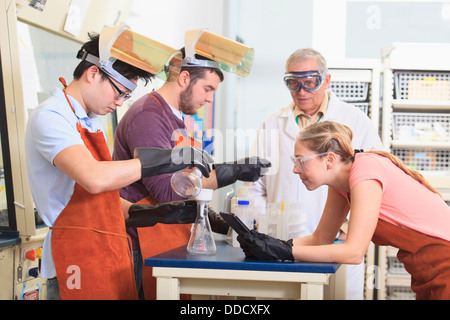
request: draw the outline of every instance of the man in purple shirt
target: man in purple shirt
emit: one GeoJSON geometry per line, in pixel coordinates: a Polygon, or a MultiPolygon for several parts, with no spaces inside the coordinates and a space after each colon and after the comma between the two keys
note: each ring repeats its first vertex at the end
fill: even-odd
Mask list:
{"type": "MultiPolygon", "coordinates": [[[[176,143],[179,136],[183,136],[185,141],[190,141],[189,134],[183,120],[183,114],[194,115],[206,104],[213,102],[215,92],[224,78],[222,71],[212,61],[196,54],[195,59],[200,65],[189,63],[184,59],[180,74],[177,80],[172,82],[167,82],[159,89],[141,98],[132,105],[120,122],[116,131],[113,159],[118,160],[125,160],[133,157],[133,151],[136,147],[173,148],[180,145],[176,143]]],[[[172,248],[166,244],[173,241],[174,248],[188,242],[191,226],[157,225],[143,236],[141,228],[138,233],[134,227],[126,229],[132,239],[135,259],[135,274],[137,286],[140,291],[140,297],[143,298],[142,287],[142,255],[147,256],[156,254],[163,249],[172,248]],[[145,250],[144,246],[153,246],[145,250]]],[[[211,171],[209,178],[203,177],[202,186],[206,189],[216,189],[233,183],[238,180],[245,181],[256,181],[271,164],[261,159],[245,159],[232,163],[215,165],[215,170],[211,171]]],[[[120,196],[131,202],[143,202],[153,204],[181,200],[185,200],[175,193],[171,186],[170,181],[172,174],[164,174],[155,177],[145,178],[120,190],[120,196]]],[[[228,226],[220,223],[221,218],[218,214],[209,215],[214,232],[226,233],[228,226]],[[219,226],[215,231],[214,225],[219,226]]],[[[146,289],[147,298],[149,294],[146,289]]]]}
{"type": "MultiPolygon", "coordinates": [[[[199,109],[208,103],[212,103],[215,91],[224,78],[223,74],[220,69],[188,67],[183,67],[178,80],[174,82],[166,82],[160,89],[142,97],[133,104],[121,120],[116,130],[114,146],[114,159],[119,160],[133,158],[133,150],[137,147],[150,146],[165,149],[174,148],[176,144],[175,132],[189,138],[189,133],[183,120],[183,114],[195,115],[199,109]]],[[[175,193],[170,184],[171,174],[166,174],[139,181],[120,190],[121,195],[132,202],[137,202],[150,195],[161,203],[178,200],[186,200],[175,193]]],[[[208,179],[203,179],[203,188],[214,189],[218,188],[213,171],[208,179]]]]}

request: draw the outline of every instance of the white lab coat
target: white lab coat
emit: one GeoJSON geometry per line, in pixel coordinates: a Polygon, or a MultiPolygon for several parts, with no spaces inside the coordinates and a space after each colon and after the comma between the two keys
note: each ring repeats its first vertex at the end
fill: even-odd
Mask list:
{"type": "MultiPolygon", "coordinates": [[[[300,129],[295,120],[294,113],[294,102],[281,109],[268,118],[261,127],[258,133],[253,154],[272,162],[270,173],[254,183],[246,184],[249,188],[249,196],[255,200],[255,211],[263,211],[267,203],[279,202],[283,201],[301,203],[303,211],[307,214],[306,234],[313,234],[318,224],[326,202],[328,186],[323,186],[313,191],[308,191],[297,175],[293,173],[293,164],[290,159],[294,152],[295,141],[300,129]]],[[[333,93],[329,91],[330,99],[328,107],[322,121],[329,120],[341,122],[352,128],[354,134],[353,145],[355,149],[373,150],[371,149],[384,150],[383,146],[379,136],[373,125],[372,121],[360,110],[354,106],[342,101],[333,93]]],[[[360,266],[348,266],[347,299],[363,299],[364,267],[360,266]]]]}

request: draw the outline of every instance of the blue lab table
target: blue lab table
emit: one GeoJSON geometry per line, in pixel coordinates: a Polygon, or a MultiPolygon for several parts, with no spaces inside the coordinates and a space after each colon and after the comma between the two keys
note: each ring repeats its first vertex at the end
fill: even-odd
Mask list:
{"type": "Polygon", "coordinates": [[[181,294],[224,296],[231,296],[321,300],[325,297],[331,299],[345,299],[346,291],[346,266],[333,263],[282,262],[257,261],[246,259],[241,248],[235,248],[223,240],[216,241],[217,252],[214,256],[194,255],[188,253],[185,246],[145,259],[145,266],[153,268],[153,275],[157,280],[157,298],[161,300],[178,300],[181,294]]]}

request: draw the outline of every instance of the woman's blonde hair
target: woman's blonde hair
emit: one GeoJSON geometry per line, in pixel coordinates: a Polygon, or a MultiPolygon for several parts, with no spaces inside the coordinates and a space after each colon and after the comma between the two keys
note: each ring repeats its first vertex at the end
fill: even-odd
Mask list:
{"type": "MultiPolygon", "coordinates": [[[[343,162],[354,162],[356,151],[352,148],[353,132],[349,126],[333,121],[324,121],[318,123],[312,124],[301,131],[297,139],[299,141],[305,144],[309,149],[314,151],[318,154],[332,152],[338,155],[343,162]]],[[[367,151],[367,153],[373,153],[390,159],[395,165],[433,192],[440,195],[438,191],[431,186],[425,179],[422,174],[414,170],[410,169],[397,157],[385,151],[367,151]]]]}

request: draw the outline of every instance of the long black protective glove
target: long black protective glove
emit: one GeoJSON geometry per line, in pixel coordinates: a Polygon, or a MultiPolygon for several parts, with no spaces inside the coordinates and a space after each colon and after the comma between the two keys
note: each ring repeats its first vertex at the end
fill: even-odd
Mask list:
{"type": "Polygon", "coordinates": [[[156,225],[157,223],[170,224],[181,224],[194,223],[197,213],[197,202],[193,200],[186,201],[176,201],[163,204],[159,204],[154,206],[146,204],[133,204],[129,209],[129,219],[126,220],[126,227],[148,227],[156,225]]]}
{"type": "MultiPolygon", "coordinates": [[[[148,227],[153,226],[158,223],[171,224],[181,224],[194,223],[197,213],[197,202],[194,200],[190,200],[186,201],[176,201],[163,204],[159,204],[154,206],[146,204],[133,204],[129,210],[129,218],[126,222],[126,227],[148,227]]],[[[227,234],[229,226],[220,215],[210,208],[208,210],[208,216],[212,231],[221,234],[227,234]]]]}
{"type": "Polygon", "coordinates": [[[147,177],[179,171],[189,166],[191,167],[195,166],[200,170],[205,177],[209,177],[211,169],[210,165],[213,165],[213,159],[207,152],[195,147],[187,146],[171,149],[149,148],[135,148],[134,157],[140,159],[142,167],[142,177],[147,177]]]}
{"type": "Polygon", "coordinates": [[[242,159],[231,163],[215,164],[214,163],[213,167],[216,171],[216,175],[219,188],[232,184],[237,181],[241,181],[252,182],[257,181],[261,176],[265,175],[271,166],[270,162],[264,159],[256,157],[242,159]]]}
{"type": "Polygon", "coordinates": [[[228,233],[229,227],[229,226],[222,217],[213,210],[214,209],[209,208],[208,211],[208,216],[211,228],[213,232],[226,235],[228,233]]]}
{"type": "Polygon", "coordinates": [[[294,261],[292,250],[292,240],[285,241],[274,238],[264,234],[260,233],[255,230],[251,230],[251,232],[242,236],[240,234],[237,239],[247,258],[259,260],[279,261],[294,261]]]}

